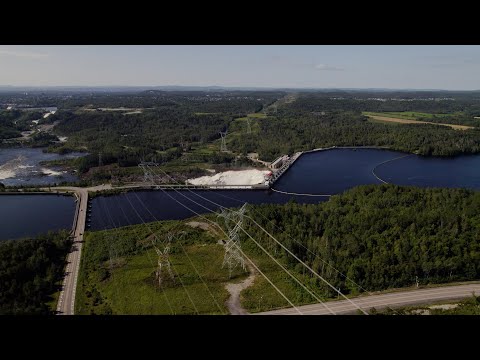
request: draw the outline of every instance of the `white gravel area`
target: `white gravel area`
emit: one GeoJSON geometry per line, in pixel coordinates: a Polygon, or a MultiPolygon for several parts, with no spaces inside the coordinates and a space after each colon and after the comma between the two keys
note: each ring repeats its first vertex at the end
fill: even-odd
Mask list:
{"type": "Polygon", "coordinates": [[[261,170],[253,169],[251,170],[229,171],[223,172],[210,176],[204,176],[197,178],[192,179],[188,179],[187,182],[194,185],[250,185],[263,184],[265,181],[265,175],[271,171],[265,170],[261,170]]]}

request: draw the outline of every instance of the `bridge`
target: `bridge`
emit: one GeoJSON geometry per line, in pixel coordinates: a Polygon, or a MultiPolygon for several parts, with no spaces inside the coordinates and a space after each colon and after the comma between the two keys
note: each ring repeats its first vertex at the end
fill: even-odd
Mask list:
{"type": "Polygon", "coordinates": [[[77,204],[71,234],[73,241],[72,247],[67,257],[67,265],[65,269],[65,275],[62,286],[57,305],[57,314],[62,315],[74,315],[76,291],[82,251],[83,239],[85,228],[87,214],[88,196],[89,192],[96,192],[117,189],[147,189],[151,188],[156,189],[180,189],[184,188],[199,189],[268,189],[268,186],[262,185],[229,186],[225,185],[209,186],[185,185],[146,185],[142,183],[140,184],[131,184],[113,188],[110,184],[91,187],[87,188],[73,187],[53,187],[39,189],[43,192],[54,193],[72,193],[75,195],[77,204]]]}
{"type": "Polygon", "coordinates": [[[72,248],[67,257],[67,265],[65,271],[65,275],[57,305],[57,313],[61,315],[74,315],[75,298],[78,276],[80,265],[81,255],[87,210],[88,198],[88,190],[83,188],[76,188],[64,189],[56,188],[57,192],[73,192],[77,199],[77,204],[72,231],[73,241],[72,248]]]}

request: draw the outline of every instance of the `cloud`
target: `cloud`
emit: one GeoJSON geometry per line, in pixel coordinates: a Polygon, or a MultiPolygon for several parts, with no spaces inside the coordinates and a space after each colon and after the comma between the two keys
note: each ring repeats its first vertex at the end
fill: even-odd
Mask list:
{"type": "Polygon", "coordinates": [[[333,71],[342,71],[345,69],[337,67],[324,64],[317,64],[313,67],[318,70],[333,71]]]}
{"type": "Polygon", "coordinates": [[[422,61],[422,65],[430,67],[441,68],[462,68],[466,66],[472,65],[476,65],[480,64],[480,58],[477,56],[472,56],[450,55],[426,55],[420,58],[424,61],[422,61]]]}
{"type": "Polygon", "coordinates": [[[10,56],[23,58],[38,59],[45,58],[49,56],[48,54],[33,52],[18,51],[6,50],[1,50],[0,48],[0,57],[3,56],[10,56]]]}

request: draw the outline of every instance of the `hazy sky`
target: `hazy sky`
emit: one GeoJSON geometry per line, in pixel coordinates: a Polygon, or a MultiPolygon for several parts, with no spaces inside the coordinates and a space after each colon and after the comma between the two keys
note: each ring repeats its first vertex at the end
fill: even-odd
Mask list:
{"type": "Polygon", "coordinates": [[[42,86],[59,85],[99,86],[110,85],[132,86],[163,85],[290,87],[341,88],[401,88],[466,90],[480,89],[480,46],[335,46],[270,46],[266,45],[244,46],[205,46],[201,45],[189,46],[0,46],[0,85],[42,86]]]}

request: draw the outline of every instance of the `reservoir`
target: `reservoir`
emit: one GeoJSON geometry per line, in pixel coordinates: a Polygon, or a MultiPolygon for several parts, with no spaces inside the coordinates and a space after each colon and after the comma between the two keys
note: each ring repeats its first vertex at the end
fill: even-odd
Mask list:
{"type": "Polygon", "coordinates": [[[272,187],[280,191],[306,195],[291,195],[267,190],[209,191],[188,190],[176,191],[140,191],[109,197],[98,197],[91,200],[92,210],[88,229],[96,230],[160,220],[182,219],[194,216],[194,211],[201,214],[220,210],[217,204],[227,207],[238,207],[247,202],[253,204],[272,203],[281,204],[292,200],[301,203],[317,203],[328,200],[328,197],[311,195],[334,195],[359,185],[390,183],[401,185],[412,185],[422,187],[454,187],[480,190],[480,155],[464,156],[452,158],[439,158],[425,157],[393,151],[376,149],[334,149],[303,154],[272,187]]]}
{"type": "MultiPolygon", "coordinates": [[[[401,185],[410,185],[424,187],[444,187],[480,190],[480,155],[461,156],[453,158],[443,158],[423,157],[394,151],[375,149],[331,149],[333,150],[315,152],[302,155],[273,186],[274,190],[305,195],[291,195],[268,190],[222,190],[140,191],[106,197],[100,196],[92,199],[89,203],[89,214],[87,222],[87,230],[97,230],[167,219],[182,219],[194,216],[194,212],[203,214],[220,209],[218,205],[229,207],[238,207],[247,202],[252,204],[271,203],[281,204],[292,200],[301,203],[316,203],[328,200],[328,197],[311,195],[333,195],[363,184],[381,184],[385,182],[401,185]]],[[[2,229],[7,223],[10,232],[16,232],[11,228],[19,226],[22,234],[28,233],[31,219],[35,219],[36,211],[9,213],[6,197],[15,203],[25,197],[24,208],[35,207],[40,211],[46,211],[44,207],[34,204],[41,199],[37,196],[0,196],[0,214],[10,215],[9,222],[2,222],[2,229]]],[[[58,215],[45,216],[43,224],[47,230],[59,225],[52,222],[63,211],[55,209],[58,205],[51,205],[48,211],[58,215]]],[[[73,209],[66,221],[69,229],[73,220],[73,209]]],[[[66,198],[74,209],[72,198],[66,198]]]]}
{"type": "Polygon", "coordinates": [[[75,207],[74,197],[70,196],[54,195],[0,195],[0,240],[14,239],[33,236],[53,230],[65,229],[70,230],[73,222],[75,207]]]}

